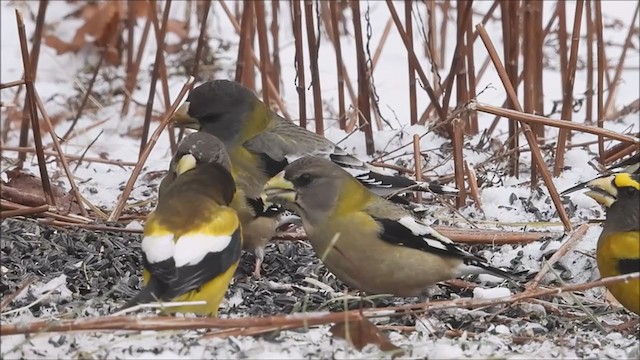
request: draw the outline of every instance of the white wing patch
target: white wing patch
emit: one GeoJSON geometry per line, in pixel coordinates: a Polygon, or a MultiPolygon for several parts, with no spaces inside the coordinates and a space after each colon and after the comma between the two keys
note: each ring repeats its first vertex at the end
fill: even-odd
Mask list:
{"type": "Polygon", "coordinates": [[[286,160],[289,164],[300,158],[304,157],[304,155],[298,154],[286,154],[285,157],[286,160]]]}
{"type": "MultiPolygon", "coordinates": [[[[443,250],[449,250],[451,249],[444,244],[450,244],[455,246],[453,242],[448,238],[439,233],[429,226],[418,221],[411,216],[404,216],[398,220],[398,224],[399,223],[409,229],[413,234],[422,238],[429,246],[443,250]],[[426,236],[432,237],[432,239],[427,237],[426,236]]],[[[458,249],[463,253],[466,253],[462,249],[458,249]]]]}
{"type": "Polygon", "coordinates": [[[174,258],[176,267],[191,265],[196,265],[209,253],[222,252],[230,243],[233,237],[229,236],[215,236],[203,234],[188,234],[180,237],[176,243],[175,247],[174,258]]]}
{"type": "Polygon", "coordinates": [[[171,234],[168,234],[166,235],[155,235],[145,236],[142,241],[141,246],[143,252],[146,258],[149,263],[157,263],[168,259],[174,256],[175,245],[173,240],[175,235],[171,234]]]}

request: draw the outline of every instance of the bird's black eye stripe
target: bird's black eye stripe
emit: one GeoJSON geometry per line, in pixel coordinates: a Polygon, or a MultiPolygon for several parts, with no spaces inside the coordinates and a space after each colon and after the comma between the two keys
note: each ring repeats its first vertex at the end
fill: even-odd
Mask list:
{"type": "Polygon", "coordinates": [[[304,173],[300,175],[294,182],[297,187],[302,187],[310,184],[313,179],[312,175],[308,173],[304,173]]]}

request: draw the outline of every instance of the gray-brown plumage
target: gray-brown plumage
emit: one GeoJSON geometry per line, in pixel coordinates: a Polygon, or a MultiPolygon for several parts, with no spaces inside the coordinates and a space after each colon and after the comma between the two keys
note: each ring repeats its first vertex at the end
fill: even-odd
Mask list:
{"type": "Polygon", "coordinates": [[[300,215],[311,245],[330,271],[349,286],[373,294],[385,293],[400,296],[416,295],[426,287],[437,282],[473,273],[489,273],[504,277],[511,277],[506,272],[488,265],[486,260],[465,251],[427,225],[417,220],[402,207],[376,195],[331,161],[315,157],[307,157],[295,161],[286,167],[284,171],[268,181],[264,188],[266,201],[280,202],[300,215]]]}
{"type": "Polygon", "coordinates": [[[416,191],[429,191],[456,194],[457,190],[434,183],[416,182],[405,177],[384,175],[368,164],[349,154],[332,142],[325,138],[298,126],[274,113],[249,90],[238,83],[224,80],[216,80],[202,84],[191,91],[186,101],[176,113],[175,120],[178,124],[215,135],[224,142],[237,174],[235,183],[251,198],[258,197],[268,179],[282,170],[288,164],[298,158],[311,155],[327,158],[344,168],[366,186],[383,195],[394,193],[409,186],[416,191]]]}
{"type": "MultiPolygon", "coordinates": [[[[254,253],[256,257],[255,275],[260,277],[260,270],[264,255],[264,248],[267,242],[275,235],[280,215],[283,211],[282,207],[270,206],[266,207],[260,197],[254,199],[246,196],[242,188],[238,188],[230,205],[237,213],[242,225],[243,243],[243,249],[254,253]]],[[[160,183],[158,195],[159,199],[176,177],[176,162],[186,154],[191,154],[205,162],[212,156],[216,156],[217,152],[215,147],[220,141],[214,136],[205,132],[198,132],[187,135],[179,144],[176,153],[172,158],[169,171],[160,183]]],[[[229,167],[233,177],[238,177],[232,162],[229,167]]],[[[217,185],[212,182],[212,186],[217,185]]]]}

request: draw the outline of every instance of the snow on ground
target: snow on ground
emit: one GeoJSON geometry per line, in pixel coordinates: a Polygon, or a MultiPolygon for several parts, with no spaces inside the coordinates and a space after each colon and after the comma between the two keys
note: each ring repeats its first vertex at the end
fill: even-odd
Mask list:
{"type": "MultiPolygon", "coordinates": [[[[73,333],[2,337],[2,357],[7,359],[80,357],[135,359],[140,358],[342,358],[346,359],[392,357],[371,346],[357,352],[342,340],[332,337],[326,326],[303,331],[284,331],[273,337],[233,337],[226,339],[202,339],[203,332],[73,333]]],[[[514,359],[559,357],[616,358],[638,357],[637,337],[613,331],[605,336],[594,329],[571,333],[562,338],[544,339],[546,329],[536,321],[507,326],[492,324],[482,336],[436,337],[432,328],[449,326],[435,316],[419,319],[414,333],[389,332],[390,340],[405,350],[407,358],[474,358],[501,357],[514,359]],[[512,335],[523,331],[539,338],[522,344],[513,343],[512,335]]],[[[459,213],[482,227],[517,231],[537,227],[560,232],[562,228],[544,185],[537,191],[530,191],[526,172],[520,179],[505,176],[503,164],[495,161],[484,163],[493,153],[465,146],[465,159],[472,165],[479,165],[487,185],[481,190],[482,212],[469,205],[459,213]]],[[[111,160],[136,161],[140,140],[127,134],[143,124],[144,108],[134,104],[128,116],[120,116],[122,96],[98,100],[98,110],[84,112],[75,129],[84,129],[102,120],[106,122],[75,137],[63,146],[65,153],[80,155],[97,138],[85,155],[91,157],[107,156],[111,160]]],[[[404,45],[393,28],[374,74],[381,112],[394,128],[374,132],[378,151],[391,150],[411,143],[413,134],[424,135],[428,128],[408,125],[406,57],[404,45]]],[[[68,108],[68,98],[81,96],[76,87],[86,83],[91,72],[89,67],[97,62],[96,52],[90,49],[59,55],[50,47],[42,45],[36,87],[46,104],[48,114],[71,119],[76,114],[68,108]]],[[[83,195],[96,206],[112,209],[131,173],[132,167],[84,162],[73,173],[83,195]]],[[[2,18],[0,77],[3,83],[21,78],[22,68],[13,9],[17,7],[26,15],[36,11],[37,4],[29,2],[2,2],[0,14],[2,18]]],[[[561,247],[560,240],[519,246],[506,245],[484,249],[480,253],[497,266],[508,266],[517,258],[520,270],[538,271],[541,267],[540,256],[561,247]]],[[[559,262],[571,273],[568,282],[579,283],[599,278],[593,256],[600,229],[593,225],[576,248],[559,262]]],[[[230,50],[215,54],[221,71],[215,77],[230,78],[237,46],[237,37],[218,4],[214,2],[210,28],[213,34],[212,49],[228,41],[230,50]]],[[[168,137],[163,134],[152,152],[130,197],[130,203],[154,198],[159,178],[145,178],[145,174],[166,170],[170,154],[168,137]]],[[[597,152],[597,144],[569,150],[566,155],[567,170],[553,180],[560,191],[598,174],[588,163],[597,152]]],[[[282,94],[290,112],[295,115],[298,106],[295,88],[294,50],[288,16],[282,16],[281,50],[283,86],[282,94]]],[[[421,149],[429,153],[424,168],[433,176],[453,173],[453,162],[447,158],[449,141],[431,132],[421,139],[421,149]]],[[[64,2],[52,2],[46,15],[53,33],[65,39],[71,38],[81,21],[64,17],[78,5],[64,2]]],[[[622,44],[635,2],[617,1],[602,7],[606,19],[620,19],[624,27],[605,29],[605,40],[622,44]]],[[[367,160],[362,133],[346,134],[328,120],[326,136],[351,152],[367,160]]],[[[579,192],[569,196],[574,207],[570,215],[575,223],[603,216],[602,210],[594,201],[579,192]]],[[[637,69],[625,70],[614,103],[619,108],[638,98],[639,78],[637,69]]],[[[335,80],[335,62],[323,60],[320,65],[323,99],[329,108],[336,109],[336,87],[335,80]]],[[[489,69],[477,89],[490,86],[477,100],[499,106],[506,98],[496,73],[489,69]]],[[[144,53],[140,76],[133,98],[141,104],[146,102],[151,65],[155,55],[154,47],[148,47],[144,53]]],[[[389,15],[383,2],[370,2],[362,4],[363,12],[370,6],[373,48],[389,15]]],[[[550,109],[553,101],[562,99],[558,71],[545,71],[545,108],[550,109]]],[[[460,217],[438,206],[430,206],[435,211],[426,220],[468,226],[460,217]]],[[[606,128],[617,131],[638,130],[638,114],[632,114],[620,121],[605,122],[606,128]]],[[[356,74],[353,38],[343,38],[343,54],[349,74],[356,74]]],[[[113,85],[101,77],[97,83],[96,94],[123,82],[123,68],[107,73],[115,79],[113,85]]],[[[489,314],[481,310],[450,309],[437,315],[454,313],[481,321],[489,314]]],[[[1,323],[17,323],[35,320],[28,310],[16,315],[3,315],[1,323]]],[[[49,162],[48,167],[55,180],[68,189],[67,180],[56,162],[49,162]]],[[[382,158],[411,168],[411,145],[394,155],[406,155],[397,159],[382,158]]],[[[478,289],[472,293],[478,297],[504,296],[509,289],[478,289]]],[[[501,32],[496,21],[486,26],[500,54],[501,32]]],[[[171,97],[176,96],[186,78],[172,75],[169,79],[171,97]]],[[[333,59],[333,48],[324,37],[320,49],[320,59],[333,59]]],[[[578,98],[585,88],[586,74],[580,70],[576,76],[575,94],[578,98]]],[[[603,289],[592,289],[582,294],[591,301],[603,303],[603,289]]],[[[18,129],[14,123],[5,146],[17,146],[18,129]]],[[[3,104],[10,104],[16,92],[14,88],[1,91],[3,104]]],[[[494,134],[499,141],[506,141],[506,124],[503,120],[494,134]]],[[[594,135],[574,133],[572,141],[576,143],[594,140],[594,135]]],[[[544,52],[551,65],[558,66],[558,57],[551,47],[544,52]]],[[[37,160],[30,154],[25,168],[37,175],[37,160]]],[[[627,56],[627,64],[638,64],[638,51],[632,48],[627,56]]],[[[477,41],[475,50],[477,63],[484,59],[485,48],[477,41]]],[[[620,49],[608,46],[610,63],[616,64],[620,49]]],[[[429,104],[426,94],[418,89],[418,109],[429,104]]],[[[16,154],[5,151],[1,165],[6,169],[16,154]]],[[[307,89],[307,116],[313,116],[312,95],[307,89]]],[[[494,117],[479,114],[480,127],[486,127],[494,117]]],[[[25,16],[27,34],[34,29],[33,16],[25,16]]],[[[59,135],[67,130],[70,122],[64,120],[55,129],[59,135]]],[[[529,169],[530,154],[523,152],[521,168],[529,169]]],[[[172,16],[180,17],[182,4],[174,1],[172,16]]],[[[558,131],[547,127],[546,139],[553,139],[558,131]]],[[[613,324],[621,322],[613,314],[602,316],[613,324]]],[[[583,106],[573,117],[576,122],[584,118],[583,106]]],[[[481,138],[479,134],[467,140],[470,145],[478,144],[481,138]]],[[[449,28],[449,44],[455,43],[455,31],[449,28]]],[[[490,2],[477,2],[478,10],[487,9],[490,2]]],[[[164,109],[157,100],[153,109],[159,114],[164,109]]],[[[415,43],[424,43],[421,34],[416,30],[415,43]]],[[[573,14],[575,4],[567,3],[567,14],[573,14]]],[[[549,18],[552,7],[545,7],[545,21],[549,18]]],[[[452,49],[450,45],[445,63],[450,63],[452,49]]],[[[567,16],[567,27],[571,30],[573,17],[567,16]]],[[[543,282],[553,281],[556,277],[549,273],[543,282]]],[[[36,290],[41,293],[50,290],[44,285],[36,290]]],[[[415,7],[420,14],[424,18],[424,7],[415,7]]],[[[397,10],[401,14],[403,4],[396,3],[397,10]]],[[[152,31],[148,43],[155,42],[152,31]]],[[[583,58],[586,50],[581,46],[580,53],[583,58]]],[[[2,125],[7,120],[3,110],[2,125]]]]}

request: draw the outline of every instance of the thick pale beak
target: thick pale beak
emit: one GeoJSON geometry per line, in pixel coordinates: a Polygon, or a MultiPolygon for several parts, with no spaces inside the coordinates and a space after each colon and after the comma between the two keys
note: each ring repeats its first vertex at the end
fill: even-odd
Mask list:
{"type": "Polygon", "coordinates": [[[282,171],[267,182],[264,187],[263,190],[262,198],[265,203],[295,203],[296,191],[292,182],[289,181],[284,178],[284,171],[282,171]]]}
{"type": "Polygon", "coordinates": [[[186,154],[181,157],[176,167],[176,172],[177,176],[179,176],[184,173],[196,167],[197,162],[195,157],[191,154],[186,154]]]}
{"type": "Polygon", "coordinates": [[[604,206],[609,207],[617,200],[618,191],[614,184],[615,174],[610,176],[602,177],[592,180],[585,185],[590,189],[585,194],[604,206]]]}
{"type": "Polygon", "coordinates": [[[188,115],[190,104],[190,102],[186,101],[176,110],[171,120],[175,123],[175,126],[189,128],[196,130],[200,130],[201,126],[198,120],[188,115]]]}

